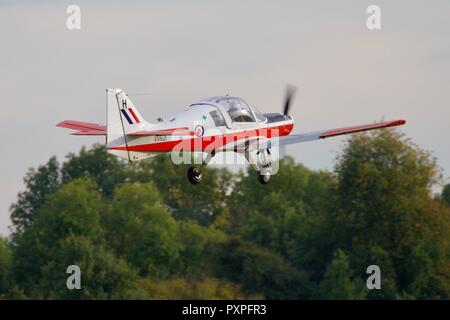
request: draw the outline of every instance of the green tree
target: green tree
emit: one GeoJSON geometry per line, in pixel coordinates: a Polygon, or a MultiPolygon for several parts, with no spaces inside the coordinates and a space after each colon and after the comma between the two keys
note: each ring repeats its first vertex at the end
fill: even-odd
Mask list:
{"type": "Polygon", "coordinates": [[[159,193],[151,183],[124,183],[115,189],[111,212],[105,218],[105,223],[108,231],[107,240],[118,256],[125,259],[138,269],[141,275],[150,275],[157,278],[164,278],[169,276],[178,266],[180,250],[180,244],[178,240],[178,224],[162,206],[159,193]]]}
{"type": "Polygon", "coordinates": [[[215,268],[215,276],[226,279],[231,282],[241,284],[244,291],[249,294],[261,294],[268,299],[303,299],[308,298],[311,290],[311,284],[307,274],[295,268],[281,256],[267,250],[249,242],[244,242],[237,239],[232,239],[228,241],[209,247],[210,262],[215,268]]]}
{"type": "Polygon", "coordinates": [[[96,183],[91,180],[85,178],[75,180],[65,185],[57,192],[48,198],[38,211],[33,225],[27,228],[17,239],[14,249],[14,264],[13,269],[17,285],[24,290],[25,294],[33,298],[103,298],[128,297],[137,275],[125,262],[116,258],[104,248],[104,232],[101,223],[102,212],[106,207],[97,189],[96,183]],[[77,263],[82,269],[83,278],[82,290],[70,291],[65,287],[65,282],[68,276],[65,272],[68,266],[77,263]]]}
{"type": "Polygon", "coordinates": [[[12,266],[12,252],[10,246],[6,240],[0,236],[0,297],[8,291],[10,287],[11,283],[11,278],[12,274],[11,270],[12,266]]]}
{"type": "Polygon", "coordinates": [[[95,181],[98,187],[98,191],[103,195],[107,197],[111,197],[114,190],[117,185],[127,180],[128,176],[127,167],[124,161],[121,160],[113,155],[107,153],[103,145],[96,144],[91,149],[82,148],[78,155],[71,153],[66,157],[67,159],[63,164],[61,170],[62,182],[67,183],[77,178],[84,177],[90,177],[95,181]]]}
{"type": "Polygon", "coordinates": [[[274,193],[278,193],[280,198],[284,201],[286,206],[294,208],[296,212],[303,212],[314,213],[323,209],[325,202],[330,193],[330,188],[334,182],[333,178],[330,174],[323,172],[315,172],[308,169],[303,165],[294,163],[293,157],[286,157],[280,160],[278,172],[272,176],[270,184],[262,187],[256,179],[256,174],[253,169],[249,167],[246,173],[240,173],[234,186],[232,195],[229,202],[234,211],[234,219],[237,224],[244,222],[252,209],[256,209],[262,212],[266,208],[264,200],[274,193]]]}
{"type": "Polygon", "coordinates": [[[103,146],[82,149],[79,154],[70,154],[61,167],[53,156],[45,165],[29,170],[25,178],[25,188],[11,207],[14,231],[11,242],[0,238],[0,298],[99,299],[155,298],[164,299],[233,299],[237,298],[300,299],[314,298],[327,299],[450,299],[450,207],[447,200],[450,188],[446,185],[441,196],[432,198],[432,185],[441,178],[434,158],[394,130],[384,130],[368,134],[358,134],[351,137],[338,158],[334,173],[312,171],[288,158],[282,159],[280,170],[268,185],[260,186],[253,170],[235,175],[224,169],[205,167],[203,183],[195,187],[186,180],[186,166],[174,166],[166,154],[147,161],[126,163],[107,153],[103,146]],[[366,268],[373,263],[381,267],[381,290],[365,290],[366,268]],[[82,270],[81,290],[67,290],[67,266],[77,264],[82,270]]]}
{"type": "Polygon", "coordinates": [[[206,277],[199,279],[194,279],[190,280],[178,277],[165,280],[166,281],[155,282],[146,278],[142,283],[142,287],[146,289],[151,299],[174,300],[187,300],[225,300],[238,299],[242,300],[247,299],[257,299],[261,297],[258,295],[250,295],[244,294],[240,288],[240,286],[221,279],[206,277]]]}
{"type": "Polygon", "coordinates": [[[203,177],[202,183],[198,185],[192,185],[187,179],[186,174],[188,166],[184,165],[174,165],[170,159],[170,155],[161,155],[148,162],[141,161],[138,165],[137,172],[139,172],[138,181],[149,181],[153,181],[160,192],[164,202],[173,216],[178,220],[194,220],[203,225],[208,225],[227,205],[227,196],[230,192],[233,181],[233,176],[227,169],[217,169],[210,167],[205,167],[202,169],[203,177]]]}
{"type": "Polygon", "coordinates": [[[263,247],[282,255],[299,269],[307,271],[313,279],[319,277],[331,257],[327,234],[329,230],[324,230],[324,221],[328,218],[329,202],[332,198],[331,193],[336,181],[330,174],[323,172],[314,172],[299,164],[295,164],[292,158],[287,157],[281,160],[279,172],[273,176],[270,184],[266,186],[261,186],[251,171],[246,175],[241,174],[230,198],[230,207],[232,230],[246,240],[254,242],[263,247]]]}
{"type": "Polygon", "coordinates": [[[431,196],[431,187],[440,177],[440,173],[433,158],[396,131],[384,130],[369,134],[359,134],[351,137],[339,158],[336,167],[338,182],[336,193],[335,207],[328,220],[330,233],[336,248],[344,248],[351,258],[350,264],[354,269],[363,270],[369,265],[376,264],[384,270],[383,262],[390,271],[383,275],[383,282],[388,281],[391,289],[377,293],[378,297],[389,298],[395,295],[394,287],[398,294],[423,298],[431,296],[444,298],[448,296],[449,272],[449,237],[450,219],[449,210],[431,196]],[[376,247],[381,255],[373,255],[376,247]],[[436,285],[436,275],[439,275],[439,286],[436,285]]]}
{"type": "Polygon", "coordinates": [[[146,292],[138,287],[138,276],[136,271],[131,267],[124,260],[116,258],[112,253],[105,250],[104,245],[96,245],[88,237],[82,236],[69,236],[59,241],[51,251],[51,260],[41,266],[41,277],[37,281],[35,292],[40,297],[48,299],[142,299],[148,296],[146,292]],[[66,270],[69,265],[75,265],[79,267],[81,271],[81,290],[68,290],[66,282],[70,274],[66,274],[66,270]]]}
{"type": "Polygon", "coordinates": [[[442,191],[441,198],[447,205],[450,205],[450,184],[446,184],[448,185],[445,185],[442,191]]]}
{"type": "Polygon", "coordinates": [[[185,276],[202,276],[207,272],[208,264],[206,253],[209,247],[227,240],[227,235],[221,231],[210,227],[204,227],[193,221],[181,221],[179,229],[179,239],[181,247],[180,254],[180,268],[178,272],[185,276]]]}
{"type": "Polygon", "coordinates": [[[10,210],[11,214],[11,218],[15,232],[19,233],[23,231],[34,222],[37,210],[41,207],[49,195],[51,195],[59,189],[60,185],[60,181],[59,164],[55,157],[51,157],[45,165],[39,166],[37,170],[33,169],[29,169],[24,179],[25,191],[19,192],[17,202],[11,205],[10,210]]]}
{"type": "Polygon", "coordinates": [[[366,296],[363,287],[365,283],[363,279],[354,279],[352,270],[350,269],[349,260],[344,251],[338,249],[335,254],[333,259],[328,266],[321,282],[317,289],[316,296],[318,299],[341,300],[347,300],[362,299],[366,296]]]}

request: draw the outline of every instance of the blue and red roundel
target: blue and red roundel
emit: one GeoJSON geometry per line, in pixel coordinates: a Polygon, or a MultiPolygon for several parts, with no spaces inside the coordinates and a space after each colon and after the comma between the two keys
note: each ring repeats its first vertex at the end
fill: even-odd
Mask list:
{"type": "Polygon", "coordinates": [[[201,125],[197,125],[194,130],[195,134],[199,137],[203,136],[205,131],[204,127],[201,125]]]}

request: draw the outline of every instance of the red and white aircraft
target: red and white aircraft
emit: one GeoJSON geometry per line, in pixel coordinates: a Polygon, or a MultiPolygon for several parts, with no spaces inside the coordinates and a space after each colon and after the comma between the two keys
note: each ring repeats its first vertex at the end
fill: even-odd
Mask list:
{"type": "Polygon", "coordinates": [[[206,165],[217,153],[230,151],[242,154],[257,171],[260,183],[267,184],[272,173],[271,150],[275,147],[320,139],[357,132],[401,125],[405,124],[405,120],[398,120],[299,134],[290,134],[295,124],[292,116],[288,115],[294,89],[288,87],[283,113],[262,113],[241,98],[228,96],[218,96],[205,99],[191,104],[182,111],[164,118],[158,118],[156,123],[146,122],[123,89],[107,89],[107,125],[67,120],[61,122],[56,126],[77,130],[71,135],[99,135],[106,136],[106,147],[108,152],[131,161],[138,161],[165,152],[195,153],[201,157],[200,165],[189,167],[188,178],[191,183],[198,184],[202,179],[201,165],[206,165]]]}

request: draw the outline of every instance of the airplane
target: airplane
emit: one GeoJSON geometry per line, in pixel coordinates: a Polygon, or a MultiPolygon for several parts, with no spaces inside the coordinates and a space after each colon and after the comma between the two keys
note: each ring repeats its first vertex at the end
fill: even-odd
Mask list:
{"type": "Polygon", "coordinates": [[[181,111],[164,118],[160,116],[154,124],[146,121],[122,89],[107,89],[107,125],[69,120],[64,120],[56,125],[60,127],[75,130],[71,135],[90,136],[106,136],[106,146],[107,152],[130,161],[139,161],[166,152],[192,153],[199,155],[200,159],[186,171],[188,179],[194,186],[202,181],[202,166],[206,165],[219,152],[233,152],[243,155],[258,173],[258,179],[261,184],[269,183],[272,172],[271,152],[272,148],[358,132],[402,125],[406,124],[406,120],[394,120],[362,125],[297,134],[291,134],[295,122],[289,112],[295,88],[288,85],[282,113],[263,113],[241,98],[232,96],[216,96],[200,100],[191,104],[181,111]]]}

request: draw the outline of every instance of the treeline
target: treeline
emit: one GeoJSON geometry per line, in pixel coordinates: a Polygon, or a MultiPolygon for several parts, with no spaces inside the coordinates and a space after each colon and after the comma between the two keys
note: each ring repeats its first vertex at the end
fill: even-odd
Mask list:
{"type": "Polygon", "coordinates": [[[6,299],[276,299],[450,299],[450,186],[446,186],[441,195],[432,195],[432,187],[442,179],[434,158],[394,130],[382,130],[374,133],[352,135],[337,158],[333,172],[313,171],[287,157],[282,160],[279,173],[273,177],[269,185],[259,185],[253,170],[232,174],[227,169],[205,168],[202,184],[192,186],[185,177],[186,167],[173,165],[165,155],[146,161],[128,164],[106,153],[102,146],[81,150],[79,154],[69,154],[61,165],[53,156],[45,165],[29,170],[24,179],[25,187],[11,207],[12,233],[8,239],[0,239],[0,297],[6,299]],[[381,290],[368,290],[366,285],[368,265],[378,265],[381,269],[381,290]],[[67,290],[67,266],[74,264],[81,268],[81,290],[67,290]]]}

